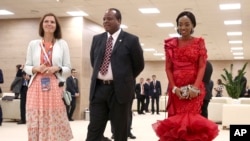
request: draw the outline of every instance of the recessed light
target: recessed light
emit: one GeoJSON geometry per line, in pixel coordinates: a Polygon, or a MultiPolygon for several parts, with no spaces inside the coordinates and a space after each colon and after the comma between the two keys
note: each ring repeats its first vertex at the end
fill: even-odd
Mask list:
{"type": "Polygon", "coordinates": [[[149,14],[160,13],[160,11],[156,8],[139,8],[139,11],[144,14],[149,14]]]}
{"type": "Polygon", "coordinates": [[[153,48],[143,48],[144,51],[149,52],[155,51],[155,49],[153,48]]]}
{"type": "Polygon", "coordinates": [[[156,53],[158,52],[152,54],[155,56],[164,56],[164,54],[162,53],[156,53]]]}
{"type": "Polygon", "coordinates": [[[229,10],[240,9],[241,8],[241,4],[239,3],[233,3],[231,4],[220,4],[219,6],[221,10],[229,10]]]}
{"type": "Polygon", "coordinates": [[[122,24],[119,26],[124,29],[129,27],[125,26],[127,25],[122,24]]]}
{"type": "Polygon", "coordinates": [[[241,44],[243,42],[240,40],[233,40],[228,42],[230,43],[228,44],[241,44]]]}
{"type": "Polygon", "coordinates": [[[242,56],[234,56],[234,59],[244,59],[244,57],[242,56]]]}
{"type": "Polygon", "coordinates": [[[242,51],[243,49],[243,47],[231,47],[231,51],[242,51]]]}
{"type": "Polygon", "coordinates": [[[173,34],[169,34],[169,37],[180,37],[180,34],[176,33],[171,33],[173,34]]]}
{"type": "Polygon", "coordinates": [[[88,14],[82,11],[70,11],[66,13],[70,15],[73,16],[88,16],[88,14]]]}
{"type": "Polygon", "coordinates": [[[229,21],[224,21],[224,24],[227,25],[237,25],[242,23],[242,21],[240,20],[227,20],[229,21]]]}
{"type": "Polygon", "coordinates": [[[242,32],[227,32],[227,36],[241,36],[242,34],[242,32]]]}
{"type": "Polygon", "coordinates": [[[235,56],[239,55],[243,55],[243,52],[233,52],[233,55],[237,55],[235,56]]]}
{"type": "Polygon", "coordinates": [[[7,10],[3,10],[5,9],[1,10],[0,11],[0,15],[13,15],[14,13],[7,10]]]}
{"type": "Polygon", "coordinates": [[[157,23],[155,24],[159,27],[174,27],[174,24],[172,23],[157,23]]]}

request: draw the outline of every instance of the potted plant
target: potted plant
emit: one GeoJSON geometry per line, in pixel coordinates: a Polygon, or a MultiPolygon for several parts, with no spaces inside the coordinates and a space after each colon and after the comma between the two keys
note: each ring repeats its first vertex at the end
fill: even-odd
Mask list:
{"type": "Polygon", "coordinates": [[[234,76],[233,78],[232,72],[233,68],[233,64],[230,65],[230,69],[229,71],[225,68],[223,69],[224,73],[225,74],[221,74],[221,76],[224,82],[222,83],[224,86],[229,96],[233,98],[234,99],[238,99],[240,95],[242,88],[243,90],[243,85],[241,80],[243,76],[244,76],[246,72],[245,73],[245,69],[247,65],[247,63],[245,63],[243,67],[241,68],[243,69],[240,69],[238,74],[236,78],[234,76]]]}

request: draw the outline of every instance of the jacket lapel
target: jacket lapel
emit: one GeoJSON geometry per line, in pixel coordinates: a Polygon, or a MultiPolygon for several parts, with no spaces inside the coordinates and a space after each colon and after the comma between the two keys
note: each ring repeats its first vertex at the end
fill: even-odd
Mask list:
{"type": "Polygon", "coordinates": [[[112,53],[113,55],[115,53],[117,49],[123,41],[124,33],[122,30],[121,31],[117,39],[115,44],[114,45],[112,53]]]}

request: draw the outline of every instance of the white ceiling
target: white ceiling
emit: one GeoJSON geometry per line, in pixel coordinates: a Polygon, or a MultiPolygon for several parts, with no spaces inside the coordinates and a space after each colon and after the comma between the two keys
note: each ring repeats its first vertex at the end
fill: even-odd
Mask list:
{"type": "MultiPolygon", "coordinates": [[[[90,15],[86,18],[99,24],[102,25],[102,19],[105,11],[111,7],[118,8],[122,14],[122,24],[129,26],[125,30],[134,34],[140,37],[140,41],[144,44],[143,48],[155,48],[159,53],[163,53],[163,40],[169,37],[168,34],[176,32],[174,27],[168,28],[160,28],[156,26],[156,23],[163,22],[172,22],[175,26],[176,24],[175,20],[178,14],[184,10],[190,10],[195,14],[197,22],[198,23],[194,31],[194,36],[201,36],[205,39],[208,52],[208,60],[233,60],[233,56],[230,50],[230,46],[242,46],[244,49],[244,60],[250,60],[249,52],[250,42],[249,38],[250,36],[250,0],[62,0],[58,3],[57,0],[0,0],[0,9],[5,9],[14,12],[16,15],[4,16],[0,15],[0,19],[19,18],[30,18],[39,17],[48,12],[52,12],[61,17],[70,16],[65,12],[70,11],[82,10],[90,15]],[[228,3],[241,3],[241,10],[221,11],[219,8],[219,4],[225,4],[228,3]],[[142,15],[137,8],[153,8],[151,7],[160,9],[160,14],[142,15]],[[224,20],[235,20],[238,19],[242,19],[242,25],[238,25],[224,26],[224,20]],[[229,31],[242,31],[242,36],[229,37],[225,34],[229,31]],[[242,40],[243,44],[230,45],[228,40],[242,40]]],[[[145,60],[160,60],[163,58],[155,55],[154,57],[153,52],[145,52],[145,60]]]]}

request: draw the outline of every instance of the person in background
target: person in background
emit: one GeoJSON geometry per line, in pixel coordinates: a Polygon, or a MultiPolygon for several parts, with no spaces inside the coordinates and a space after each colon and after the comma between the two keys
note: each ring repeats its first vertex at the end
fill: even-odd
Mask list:
{"type": "Polygon", "coordinates": [[[219,79],[217,81],[217,87],[213,89],[216,91],[216,97],[222,97],[223,95],[223,91],[224,87],[222,83],[222,81],[223,80],[219,79]]]}
{"type": "Polygon", "coordinates": [[[103,137],[103,133],[105,129],[107,121],[110,120],[114,133],[114,141],[127,141],[128,135],[128,130],[129,114],[131,111],[131,102],[134,96],[135,86],[135,80],[136,78],[144,68],[144,63],[143,52],[138,37],[122,30],[120,27],[122,18],[121,13],[117,8],[110,8],[105,13],[103,19],[103,25],[106,31],[93,37],[90,53],[90,60],[93,71],[91,81],[90,95],[89,98],[90,119],[86,141],[100,141],[103,137]]]}
{"type": "Polygon", "coordinates": [[[206,67],[207,53],[205,45],[204,39],[199,37],[195,37],[191,35],[194,31],[196,25],[196,21],[195,17],[192,12],[187,11],[183,11],[178,15],[176,19],[177,27],[177,31],[180,35],[180,37],[169,38],[164,41],[165,45],[165,52],[166,58],[165,63],[166,67],[166,71],[169,84],[168,92],[170,105],[169,103],[167,109],[168,113],[168,117],[164,120],[158,121],[152,125],[160,141],[181,141],[194,140],[211,141],[217,136],[219,131],[218,126],[213,122],[201,116],[201,106],[203,102],[205,95],[205,87],[202,81],[206,67]]]}
{"type": "MultiPolygon", "coordinates": [[[[4,83],[4,79],[3,74],[1,68],[0,71],[0,84],[3,84],[4,83]]],[[[2,109],[0,104],[0,127],[2,124],[3,119],[2,116],[2,109]]],[[[0,96],[2,94],[2,90],[0,86],[0,96]]]]}
{"type": "Polygon", "coordinates": [[[68,116],[69,121],[74,121],[72,117],[75,109],[76,107],[76,98],[79,97],[78,79],[76,77],[76,69],[71,69],[71,76],[69,76],[66,80],[66,90],[70,92],[72,97],[72,100],[69,106],[67,105],[66,107],[68,115],[68,116]]]}
{"type": "Polygon", "coordinates": [[[150,78],[147,78],[145,83],[144,86],[145,100],[145,112],[148,113],[149,113],[149,109],[148,106],[149,108],[150,98],[150,78]]]}
{"type": "Polygon", "coordinates": [[[156,80],[156,75],[152,75],[152,81],[150,83],[150,88],[151,104],[151,111],[153,115],[155,111],[155,107],[154,103],[156,102],[156,112],[159,116],[160,112],[159,114],[159,99],[162,93],[161,85],[160,81],[156,80]]]}
{"type": "Polygon", "coordinates": [[[250,89],[248,84],[246,87],[246,88],[245,92],[244,97],[250,97],[250,89]]]}
{"type": "Polygon", "coordinates": [[[23,65],[19,64],[17,65],[16,66],[16,73],[15,78],[11,84],[10,89],[14,94],[15,92],[15,99],[18,99],[19,97],[20,92],[22,85],[22,79],[23,65]]]}
{"type": "Polygon", "coordinates": [[[26,122],[26,98],[28,87],[29,82],[30,78],[30,76],[23,71],[22,88],[21,86],[20,95],[21,95],[20,100],[20,112],[21,120],[17,122],[19,123],[16,124],[25,124],[26,122]]]}
{"type": "Polygon", "coordinates": [[[62,39],[61,27],[57,18],[53,13],[46,13],[42,18],[39,24],[39,34],[41,37],[41,39],[33,40],[29,43],[27,51],[26,61],[25,65],[24,70],[27,74],[31,75],[31,77],[27,93],[26,107],[26,111],[28,135],[28,141],[68,141],[73,138],[64,103],[62,99],[63,88],[59,87],[59,82],[66,81],[66,76],[70,75],[71,66],[70,59],[69,49],[68,45],[66,41],[62,39]]]}
{"type": "Polygon", "coordinates": [[[204,75],[203,80],[205,87],[205,92],[206,92],[203,102],[201,109],[201,115],[206,118],[208,118],[208,105],[210,101],[211,97],[212,99],[213,82],[211,79],[212,74],[213,72],[213,68],[211,62],[207,61],[206,64],[206,66],[204,75]]]}
{"type": "Polygon", "coordinates": [[[136,84],[135,89],[136,96],[137,100],[137,110],[138,114],[146,114],[142,111],[144,111],[145,105],[145,99],[144,84],[144,78],[140,78],[140,82],[136,84]]]}

